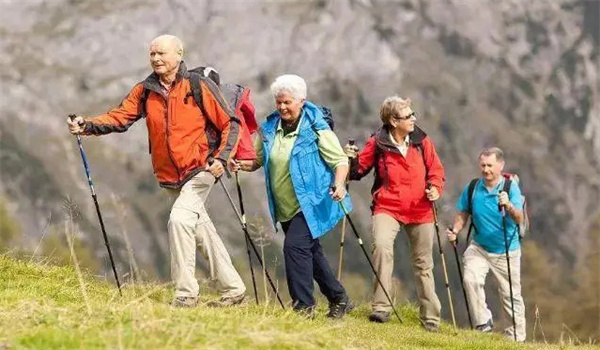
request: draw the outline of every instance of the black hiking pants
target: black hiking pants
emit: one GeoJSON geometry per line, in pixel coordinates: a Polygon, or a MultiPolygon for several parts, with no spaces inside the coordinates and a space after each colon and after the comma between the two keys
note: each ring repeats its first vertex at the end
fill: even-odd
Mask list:
{"type": "Polygon", "coordinates": [[[291,220],[281,223],[285,233],[285,237],[283,250],[288,288],[295,310],[310,308],[316,305],[313,295],[314,286],[313,279],[317,282],[320,289],[330,303],[336,303],[342,301],[346,295],[345,289],[337,279],[326,258],[318,239],[313,239],[303,213],[299,212],[291,220]]]}

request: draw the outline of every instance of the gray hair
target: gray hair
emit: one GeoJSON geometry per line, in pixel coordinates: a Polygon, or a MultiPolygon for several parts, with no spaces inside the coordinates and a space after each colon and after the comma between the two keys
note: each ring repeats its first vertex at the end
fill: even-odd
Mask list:
{"type": "Polygon", "coordinates": [[[480,153],[478,159],[482,156],[486,156],[495,155],[497,160],[500,161],[504,161],[504,156],[503,152],[500,148],[496,147],[491,147],[487,148],[484,148],[480,153]]]}
{"type": "Polygon", "coordinates": [[[168,41],[172,43],[176,52],[179,52],[183,57],[184,46],[182,40],[177,37],[173,35],[165,34],[157,37],[152,40],[151,45],[157,42],[162,41],[168,41]]]}
{"type": "Polygon", "coordinates": [[[277,77],[270,87],[273,97],[276,97],[281,94],[285,92],[289,93],[297,100],[306,99],[307,95],[307,87],[306,83],[304,79],[297,75],[292,74],[280,75],[282,76],[277,77]]]}

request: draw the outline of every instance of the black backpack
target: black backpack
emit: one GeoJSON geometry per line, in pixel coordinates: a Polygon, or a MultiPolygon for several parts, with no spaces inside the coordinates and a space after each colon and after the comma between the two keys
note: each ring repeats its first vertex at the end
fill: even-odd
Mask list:
{"type": "MultiPolygon", "coordinates": [[[[334,123],[332,113],[330,108],[321,105],[317,105],[317,106],[321,111],[323,113],[323,117],[326,122],[332,131],[334,130],[334,123]]],[[[318,138],[318,131],[314,125],[315,124],[311,124],[313,131],[317,136],[318,138]]]]}
{"type": "Polygon", "coordinates": [[[330,108],[321,105],[317,106],[320,108],[323,114],[325,120],[333,132],[334,128],[334,122],[332,113],[330,108]]]}

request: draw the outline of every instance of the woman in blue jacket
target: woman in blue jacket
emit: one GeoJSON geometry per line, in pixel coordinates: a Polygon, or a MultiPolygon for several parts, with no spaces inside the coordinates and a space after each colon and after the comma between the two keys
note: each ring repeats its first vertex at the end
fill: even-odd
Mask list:
{"type": "Polygon", "coordinates": [[[306,100],[307,88],[304,79],[296,75],[282,75],[271,84],[271,91],[275,99],[276,111],[272,112],[261,125],[260,137],[255,140],[254,146],[257,152],[257,159],[252,161],[240,161],[233,166],[233,170],[256,171],[260,166],[264,169],[270,212],[274,225],[279,221],[285,233],[283,249],[288,287],[296,311],[300,311],[310,317],[314,317],[315,301],[313,294],[313,278],[329,302],[329,318],[340,318],[352,308],[345,290],[335,276],[323,253],[319,238],[331,230],[344,215],[339,202],[342,201],[347,210],[351,211],[351,203],[344,184],[348,171],[348,160],[337,138],[324,118],[323,110],[318,106],[306,100]]]}

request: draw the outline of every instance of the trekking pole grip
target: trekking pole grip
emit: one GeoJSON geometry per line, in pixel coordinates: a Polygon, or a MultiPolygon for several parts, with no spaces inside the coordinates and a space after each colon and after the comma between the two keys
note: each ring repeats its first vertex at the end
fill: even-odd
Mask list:
{"type": "MultiPolygon", "coordinates": [[[[71,114],[67,117],[69,117],[71,121],[74,121],[77,116],[78,115],[72,114],[71,114]]],[[[85,124],[85,121],[80,121],[82,122],[78,123],[80,126],[85,124]]]]}
{"type": "Polygon", "coordinates": [[[454,232],[454,228],[452,226],[448,226],[447,229],[451,231],[456,235],[455,240],[451,241],[451,243],[456,249],[458,242],[458,233],[456,232],[454,232]]]}

